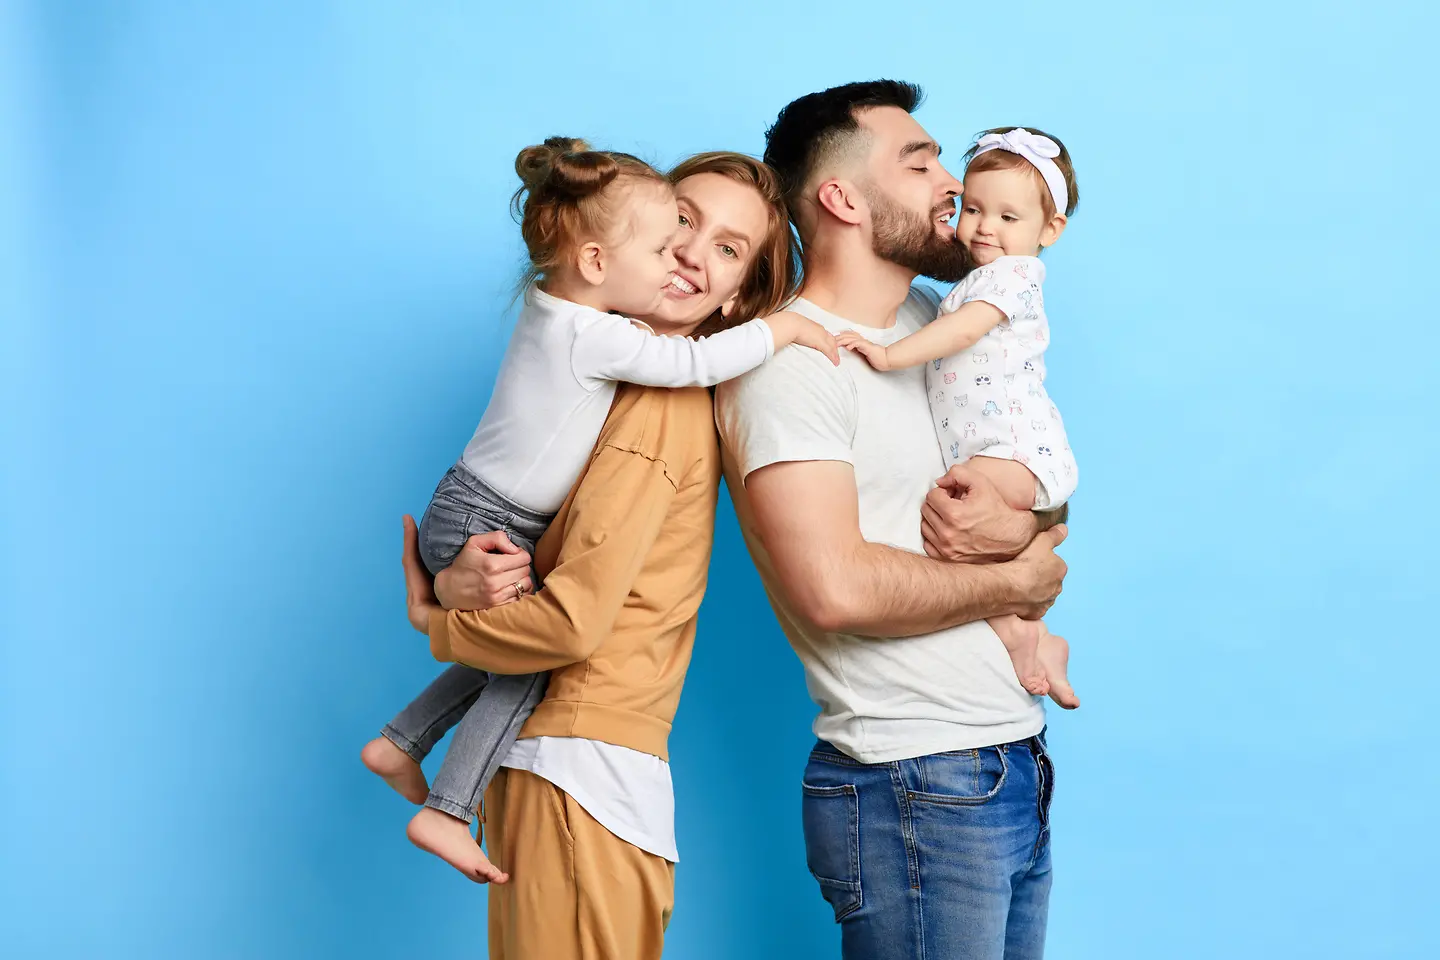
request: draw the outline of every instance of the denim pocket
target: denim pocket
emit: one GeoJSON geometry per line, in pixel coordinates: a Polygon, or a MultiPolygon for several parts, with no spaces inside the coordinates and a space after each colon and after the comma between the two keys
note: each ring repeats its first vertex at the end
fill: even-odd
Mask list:
{"type": "Polygon", "coordinates": [[[418,538],[422,560],[433,575],[448,567],[455,559],[470,536],[473,514],[438,497],[431,501],[421,521],[418,538]]]}
{"type": "Polygon", "coordinates": [[[859,829],[859,807],[856,787],[849,784],[823,786],[803,783],[802,817],[808,867],[820,887],[822,895],[832,907],[837,922],[859,908],[863,901],[860,872],[859,829]]]}
{"type": "Polygon", "coordinates": [[[1003,750],[997,747],[987,747],[974,750],[956,751],[922,757],[917,760],[921,779],[919,789],[907,792],[911,801],[958,805],[982,805],[1000,793],[1008,774],[1008,764],[1003,750]]]}

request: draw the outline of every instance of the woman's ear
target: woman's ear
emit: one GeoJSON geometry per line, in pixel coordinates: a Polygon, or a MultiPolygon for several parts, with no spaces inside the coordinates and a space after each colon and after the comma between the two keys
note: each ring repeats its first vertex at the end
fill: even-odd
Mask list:
{"type": "Polygon", "coordinates": [[[738,292],[722,303],[719,309],[722,316],[728,319],[733,309],[738,298],[738,292]]]}
{"type": "Polygon", "coordinates": [[[1042,229],[1039,240],[1041,247],[1048,247],[1054,244],[1060,237],[1068,223],[1068,218],[1063,214],[1056,214],[1042,229]]]}
{"type": "Polygon", "coordinates": [[[868,208],[856,184],[847,180],[833,179],[823,182],[818,189],[817,200],[821,208],[843,222],[854,225],[862,223],[868,214],[868,208]]]}
{"type": "Polygon", "coordinates": [[[582,245],[576,253],[576,265],[580,276],[587,282],[593,285],[600,285],[605,279],[607,260],[603,248],[597,242],[591,241],[582,245]]]}

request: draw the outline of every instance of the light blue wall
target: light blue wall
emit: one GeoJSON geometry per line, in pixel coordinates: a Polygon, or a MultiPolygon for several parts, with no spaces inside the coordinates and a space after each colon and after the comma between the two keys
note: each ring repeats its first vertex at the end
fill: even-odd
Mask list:
{"type": "MultiPolygon", "coordinates": [[[[1051,719],[1058,768],[1052,958],[1416,958],[1440,955],[1432,926],[1436,754],[1426,726],[1440,662],[1428,625],[1434,595],[1437,374],[1434,5],[1418,3],[784,4],[493,5],[486,3],[10,3],[0,6],[0,398],[3,402],[3,867],[0,930],[8,957],[483,957],[484,894],[405,843],[406,806],[361,770],[358,746],[437,669],[404,621],[396,560],[400,513],[418,510],[482,412],[513,313],[506,308],[520,248],[506,210],[516,149],[550,134],[580,135],[666,163],[704,148],[761,151],[763,128],[793,96],[847,80],[899,75],[929,89],[920,119],[957,157],[975,130],[1019,122],[1062,136],[1076,159],[1083,202],[1050,262],[1051,376],[1085,474],[1065,555],[1073,570],[1051,623],[1071,639],[1083,710],[1051,719]]],[[[725,505],[695,661],[672,743],[682,859],[669,957],[835,957],[838,937],[803,866],[797,790],[812,711],[797,667],[770,615],[725,505]]]]}

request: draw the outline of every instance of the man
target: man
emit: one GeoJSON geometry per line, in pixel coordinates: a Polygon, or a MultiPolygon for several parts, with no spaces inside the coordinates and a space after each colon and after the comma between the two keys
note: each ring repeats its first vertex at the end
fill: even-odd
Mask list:
{"type": "MultiPolygon", "coordinates": [[[[785,350],[761,368],[718,388],[716,408],[726,475],[745,537],[779,621],[805,667],[807,686],[821,710],[802,792],[808,864],[842,927],[843,956],[852,960],[925,957],[1025,960],[1042,956],[1050,879],[1048,812],[1052,777],[1043,739],[1044,710],[1018,683],[1005,649],[983,618],[1010,613],[1038,619],[1059,592],[1066,565],[1052,552],[1066,534],[1058,519],[1007,508],[992,485],[961,466],[934,485],[943,465],[920,368],[880,374],[852,355],[837,369],[809,351],[785,350]],[[942,532],[940,519],[967,516],[959,531],[942,532]]],[[[877,81],[845,85],[801,98],[787,106],[767,134],[766,160],[778,171],[804,251],[805,283],[792,309],[835,331],[854,330],[887,345],[933,319],[939,302],[934,290],[910,285],[918,274],[953,283],[966,273],[969,259],[947,223],[962,187],[939,162],[940,148],[911,115],[922,95],[913,84],[877,81]]]]}

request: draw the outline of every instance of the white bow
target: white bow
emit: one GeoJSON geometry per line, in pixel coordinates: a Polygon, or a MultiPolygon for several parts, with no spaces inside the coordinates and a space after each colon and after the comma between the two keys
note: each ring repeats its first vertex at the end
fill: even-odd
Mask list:
{"type": "Polygon", "coordinates": [[[1059,145],[1048,137],[1032,133],[1024,128],[1018,127],[1002,134],[992,133],[981,137],[977,142],[974,157],[997,148],[1022,156],[1040,171],[1051,193],[1057,213],[1064,213],[1068,205],[1068,188],[1063,174],[1054,160],[1060,153],[1059,145]]]}

